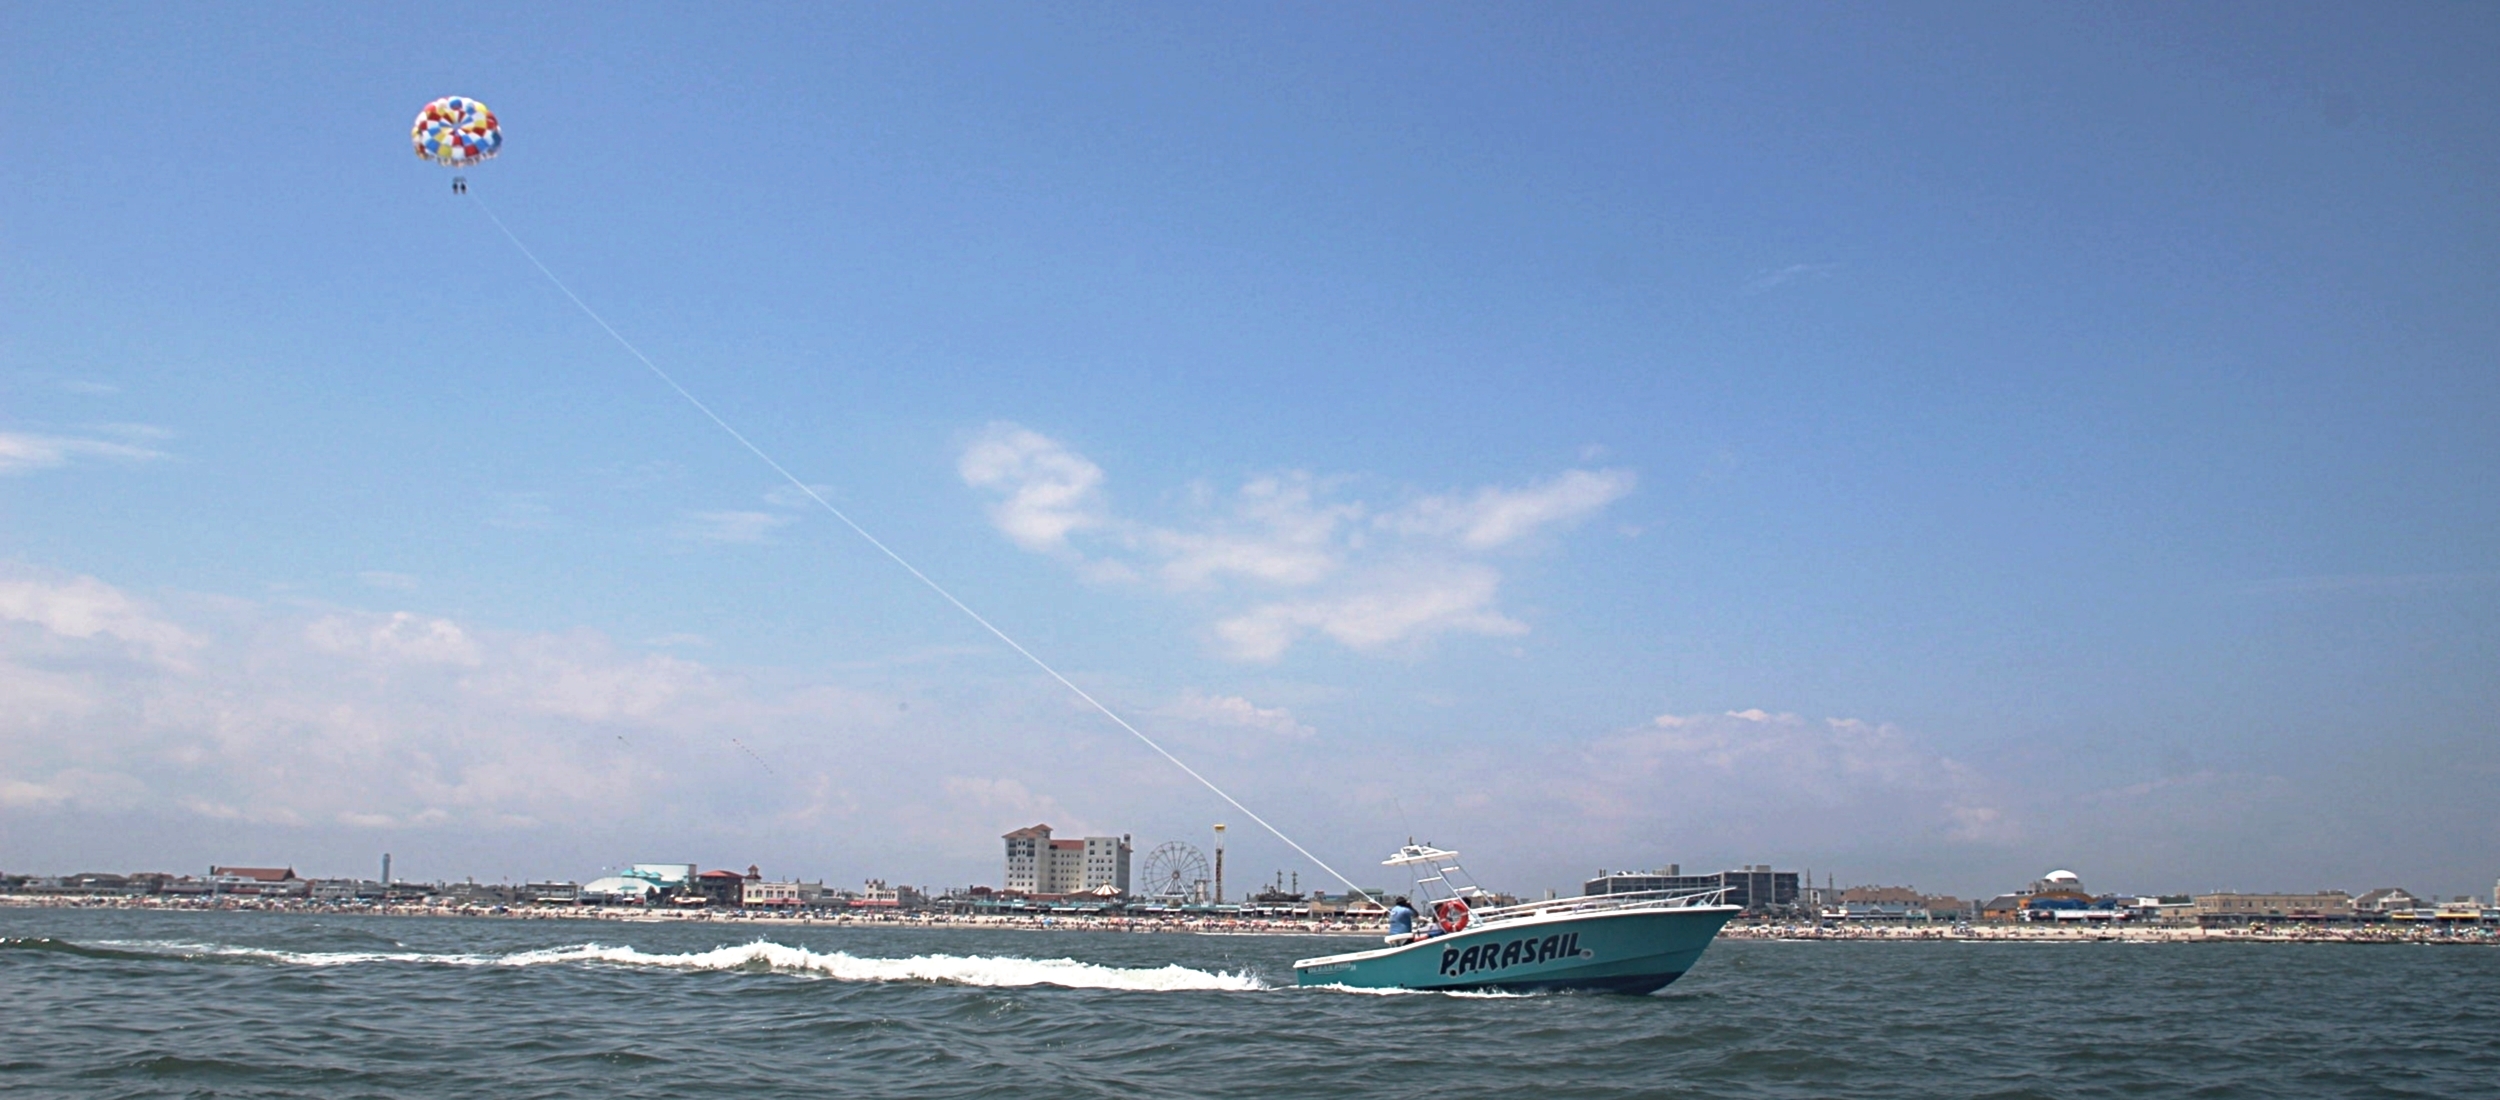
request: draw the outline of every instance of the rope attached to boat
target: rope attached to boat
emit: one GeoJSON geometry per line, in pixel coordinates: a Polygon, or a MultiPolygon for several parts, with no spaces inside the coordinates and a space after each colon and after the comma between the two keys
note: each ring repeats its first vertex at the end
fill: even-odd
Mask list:
{"type": "Polygon", "coordinates": [[[494,213],[482,198],[472,193],[466,196],[545,278],[658,379],[789,484],[963,614],[1117,725],[1358,895],[1377,905],[1377,899],[1186,763],[999,628],[841,511],[705,404],[630,342],[549,269],[494,213]]]}

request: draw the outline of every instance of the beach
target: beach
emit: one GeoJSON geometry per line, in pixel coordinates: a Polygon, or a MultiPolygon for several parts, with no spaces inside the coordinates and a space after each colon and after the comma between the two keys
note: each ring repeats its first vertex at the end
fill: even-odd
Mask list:
{"type": "MultiPolygon", "coordinates": [[[[845,929],[849,928],[1174,934],[1216,934],[1368,938],[1386,934],[1385,922],[1332,919],[1086,915],[968,915],[927,912],[807,912],[583,906],[495,906],[310,902],[299,899],[118,897],[0,896],[0,907],[256,913],[424,918],[845,929]]],[[[2500,945],[2500,930],[2476,925],[2449,927],[2428,922],[2405,922],[2414,926],[2342,926],[2286,922],[2219,927],[2173,924],[2096,924],[2088,927],[2032,922],[1969,924],[1838,924],[1740,920],[1727,925],[1719,935],[1726,940],[1896,943],[1954,941],[2072,943],[2256,943],[2500,945]]]]}

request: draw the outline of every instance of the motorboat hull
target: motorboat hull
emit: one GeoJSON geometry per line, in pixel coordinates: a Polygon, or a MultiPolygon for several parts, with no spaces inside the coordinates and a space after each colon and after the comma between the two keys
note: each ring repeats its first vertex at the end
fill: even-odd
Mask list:
{"type": "Polygon", "coordinates": [[[1522,916],[1404,945],[1297,961],[1297,985],[1452,991],[1475,990],[1524,991],[1578,990],[1646,994],[1668,985],[1692,967],[1738,907],[1713,905],[1522,916]]]}

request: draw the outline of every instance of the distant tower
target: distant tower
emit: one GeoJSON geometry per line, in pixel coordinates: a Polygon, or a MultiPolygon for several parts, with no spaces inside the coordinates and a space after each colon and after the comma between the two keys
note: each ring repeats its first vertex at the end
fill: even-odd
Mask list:
{"type": "Polygon", "coordinates": [[[392,858],[391,854],[386,852],[382,858],[380,883],[386,887],[392,883],[392,873],[391,868],[392,858]]]}
{"type": "Polygon", "coordinates": [[[1215,856],[1214,861],[1214,904],[1221,905],[1224,900],[1224,836],[1227,826],[1218,822],[1214,827],[1215,856]]]}

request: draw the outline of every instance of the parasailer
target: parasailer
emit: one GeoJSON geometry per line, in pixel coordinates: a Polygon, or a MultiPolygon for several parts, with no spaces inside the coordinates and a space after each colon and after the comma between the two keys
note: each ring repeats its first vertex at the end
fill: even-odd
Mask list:
{"type": "MultiPolygon", "coordinates": [[[[410,136],[416,155],[447,167],[464,168],[496,156],[504,139],[494,112],[475,99],[461,96],[447,96],[428,103],[416,116],[410,136]]],[[[466,176],[455,176],[451,187],[455,194],[466,194],[466,176]]]]}

